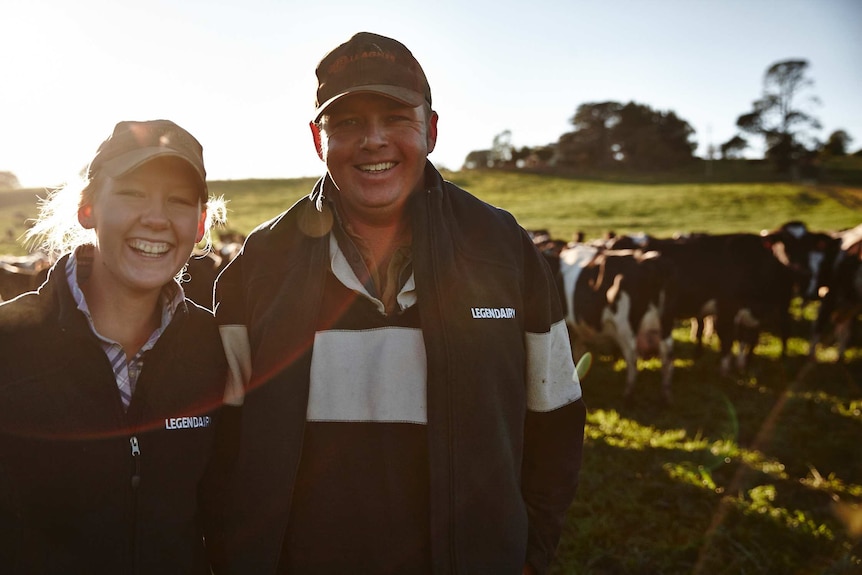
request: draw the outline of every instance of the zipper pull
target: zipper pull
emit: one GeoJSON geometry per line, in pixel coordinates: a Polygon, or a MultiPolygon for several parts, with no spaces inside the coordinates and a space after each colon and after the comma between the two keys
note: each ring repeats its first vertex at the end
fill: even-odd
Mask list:
{"type": "Polygon", "coordinates": [[[135,435],[130,438],[131,453],[134,463],[134,471],[131,480],[131,484],[134,490],[140,485],[140,461],[138,458],[140,455],[139,441],[135,435]]]}

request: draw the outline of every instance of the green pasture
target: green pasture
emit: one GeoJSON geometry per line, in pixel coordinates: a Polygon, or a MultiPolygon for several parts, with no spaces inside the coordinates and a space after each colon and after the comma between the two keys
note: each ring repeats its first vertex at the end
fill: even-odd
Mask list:
{"type": "Polygon", "coordinates": [[[498,172],[460,172],[449,174],[452,181],[492,204],[508,210],[528,229],[548,229],[555,238],[569,240],[576,231],[583,231],[588,238],[602,236],[610,230],[620,233],[644,231],[660,237],[687,232],[755,232],[776,227],[787,221],[801,219],[812,229],[841,229],[862,223],[862,189],[841,187],[777,183],[712,183],[636,184],[632,183],[580,180],[549,176],[498,172]]]}
{"type": "MultiPolygon", "coordinates": [[[[674,403],[666,408],[660,401],[658,360],[641,361],[638,384],[631,402],[623,403],[624,372],[621,360],[599,353],[582,385],[589,410],[584,460],[578,497],[569,511],[553,574],[616,575],[732,575],[747,574],[846,575],[862,573],[862,360],[858,339],[845,364],[837,364],[834,348],[821,348],[816,365],[806,363],[808,326],[816,308],[797,304],[788,354],[783,360],[775,336],[764,333],[749,372],[726,377],[719,376],[717,342],[710,340],[704,355],[696,361],[684,322],[675,329],[674,403]]],[[[630,183],[499,172],[447,172],[445,176],[488,202],[511,211],[527,229],[547,228],[555,238],[570,239],[577,230],[598,238],[611,229],[618,233],[644,231],[661,237],[680,232],[757,232],[799,219],[815,230],[836,230],[862,223],[862,188],[782,183],[630,183]]],[[[313,179],[210,182],[211,191],[228,199],[230,229],[246,233],[263,220],[273,217],[310,191],[313,179]]],[[[0,192],[0,252],[24,253],[16,240],[35,211],[36,190],[0,192]]]]}
{"type": "MultiPolygon", "coordinates": [[[[620,233],[644,231],[659,236],[688,232],[755,232],[776,227],[787,221],[800,219],[816,230],[833,230],[854,226],[862,222],[862,188],[783,183],[637,183],[579,179],[498,171],[444,172],[444,176],[491,204],[512,212],[527,229],[548,229],[556,238],[569,240],[577,231],[583,231],[588,238],[601,237],[610,230],[620,233]]],[[[230,229],[246,233],[261,222],[276,215],[310,191],[314,178],[301,179],[213,181],[209,183],[211,193],[224,196],[228,203],[230,229]]],[[[36,216],[36,196],[45,196],[45,189],[0,191],[0,253],[25,253],[17,240],[26,229],[26,219],[36,216]]]]}
{"type": "Polygon", "coordinates": [[[623,403],[624,363],[614,356],[599,356],[582,385],[589,410],[582,480],[578,497],[570,509],[553,574],[633,575],[648,574],[736,574],[848,575],[862,573],[862,456],[862,355],[855,349],[844,365],[835,364],[835,349],[820,350],[817,365],[806,363],[808,323],[798,307],[787,359],[780,359],[780,342],[770,334],[763,335],[748,373],[723,377],[718,374],[717,342],[712,341],[705,355],[696,361],[686,325],[674,330],[676,353],[672,405],[664,408],[660,401],[660,366],[658,360],[641,361],[638,384],[632,400],[623,403]]]}

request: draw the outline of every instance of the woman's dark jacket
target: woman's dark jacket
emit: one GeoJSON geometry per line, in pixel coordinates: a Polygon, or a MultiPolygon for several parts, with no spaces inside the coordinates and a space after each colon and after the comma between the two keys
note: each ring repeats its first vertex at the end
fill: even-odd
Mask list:
{"type": "Polygon", "coordinates": [[[0,572],[7,574],[209,574],[202,534],[218,490],[217,477],[207,480],[223,393],[226,362],[212,314],[186,300],[153,348],[147,352],[128,412],[124,411],[111,366],[83,314],[77,308],[65,279],[66,256],[54,267],[41,289],[0,305],[0,572]]]}

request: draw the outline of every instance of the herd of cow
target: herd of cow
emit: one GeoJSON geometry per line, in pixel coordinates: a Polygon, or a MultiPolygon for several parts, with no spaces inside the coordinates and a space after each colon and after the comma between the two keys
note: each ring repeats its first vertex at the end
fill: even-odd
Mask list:
{"type": "MultiPolygon", "coordinates": [[[[660,357],[662,368],[662,394],[670,402],[674,354],[671,332],[676,322],[690,318],[696,330],[697,352],[701,351],[704,325],[710,319],[720,343],[720,369],[725,375],[733,369],[736,342],[736,369],[745,370],[763,327],[772,325],[781,339],[784,355],[790,328],[790,302],[797,295],[805,301],[819,301],[818,315],[811,330],[809,357],[814,360],[816,347],[828,336],[837,342],[839,362],[843,359],[855,318],[862,310],[862,225],[839,232],[812,232],[803,222],[794,221],[760,234],[694,234],[667,239],[641,235],[615,236],[599,241],[569,243],[551,238],[546,231],[531,231],[534,242],[545,257],[555,275],[577,358],[590,347],[610,344],[618,348],[627,365],[625,396],[631,395],[637,379],[637,358],[660,357]]],[[[187,297],[208,308],[212,305],[212,285],[219,272],[241,248],[243,237],[227,236],[209,253],[191,258],[184,275],[187,297]]],[[[50,265],[46,257],[37,253],[20,257],[0,256],[0,302],[37,288],[44,281],[50,265]]]]}
{"type": "Polygon", "coordinates": [[[720,370],[726,375],[734,368],[734,342],[736,346],[736,369],[745,370],[763,327],[772,326],[781,339],[784,356],[791,323],[790,303],[797,295],[806,302],[819,301],[818,314],[811,331],[809,358],[814,361],[816,348],[828,337],[837,341],[839,361],[843,361],[854,319],[862,310],[862,225],[839,232],[812,232],[803,222],[795,221],[759,234],[694,234],[670,238],[659,238],[643,235],[613,236],[603,240],[568,243],[550,238],[546,231],[530,232],[554,272],[577,358],[589,347],[610,343],[618,348],[627,365],[625,396],[631,395],[637,378],[637,358],[661,357],[663,398],[670,403],[674,353],[671,331],[678,320],[691,319],[700,353],[705,321],[711,320],[720,343],[720,370]]]}
{"type": "MultiPolygon", "coordinates": [[[[241,234],[226,232],[219,235],[219,240],[209,249],[193,255],[182,274],[183,287],[188,298],[205,307],[212,308],[213,284],[218,274],[241,249],[244,238],[241,234]]],[[[9,300],[25,292],[36,290],[46,279],[51,263],[46,255],[40,252],[34,252],[26,256],[0,256],[0,302],[9,300]]]]}

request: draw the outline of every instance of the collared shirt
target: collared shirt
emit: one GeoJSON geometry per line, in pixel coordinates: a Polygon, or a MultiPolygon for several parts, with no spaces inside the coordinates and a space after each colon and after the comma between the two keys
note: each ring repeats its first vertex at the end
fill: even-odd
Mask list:
{"type": "Polygon", "coordinates": [[[364,239],[356,233],[350,223],[343,219],[339,211],[339,202],[336,198],[327,198],[335,215],[333,230],[334,241],[330,240],[331,265],[333,273],[348,287],[355,288],[349,278],[345,278],[343,262],[347,263],[363,289],[357,291],[376,303],[384,315],[403,310],[416,302],[415,285],[413,281],[413,264],[411,240],[406,238],[401,245],[397,246],[385,269],[367,265],[371,260],[370,251],[364,239]]]}
{"type": "Polygon", "coordinates": [[[93,246],[80,246],[68,259],[65,271],[68,284],[78,309],[84,314],[92,331],[97,338],[111,365],[124,407],[127,409],[143,366],[143,354],[153,347],[172,319],[177,308],[184,300],[184,293],[180,285],[175,281],[167,283],[163,288],[160,296],[161,314],[161,324],[150,336],[146,342],[131,359],[127,359],[125,351],[119,343],[102,335],[97,331],[83,292],[80,285],[88,280],[93,266],[93,246]]]}
{"type": "Polygon", "coordinates": [[[323,282],[312,348],[307,406],[300,461],[293,484],[290,513],[278,573],[328,574],[345,572],[426,575],[431,574],[430,483],[427,420],[427,358],[416,294],[409,235],[402,236],[389,261],[376,275],[367,245],[336,212],[332,204],[334,220],[329,238],[330,271],[323,282]]]}

